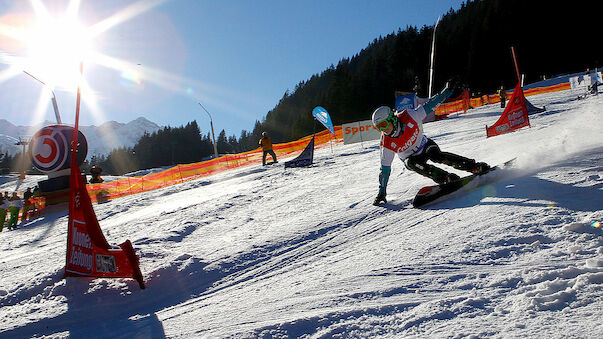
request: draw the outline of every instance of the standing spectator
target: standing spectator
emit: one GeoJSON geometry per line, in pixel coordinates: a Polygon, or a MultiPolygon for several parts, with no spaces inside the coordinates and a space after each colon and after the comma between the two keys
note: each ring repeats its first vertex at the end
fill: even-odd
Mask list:
{"type": "Polygon", "coordinates": [[[33,203],[32,201],[33,212],[35,216],[39,216],[40,214],[40,203],[41,205],[40,198],[40,190],[38,186],[35,186],[32,192],[33,194],[33,203]]]}
{"type": "Polygon", "coordinates": [[[0,193],[0,232],[3,230],[4,224],[5,223],[8,206],[8,201],[4,199],[4,198],[0,193]]]}
{"type": "Polygon", "coordinates": [[[262,162],[264,167],[266,164],[266,159],[267,153],[271,155],[273,160],[273,164],[278,162],[276,158],[276,156],[272,148],[272,143],[266,132],[262,132],[262,137],[259,141],[259,145],[262,147],[263,153],[263,157],[262,162]]]}
{"type": "Polygon", "coordinates": [[[102,172],[102,170],[100,167],[94,166],[90,169],[91,177],[90,183],[96,184],[97,183],[101,183],[104,181],[100,176],[102,172]]]}
{"type": "Polygon", "coordinates": [[[23,200],[23,204],[22,219],[21,217],[22,222],[26,221],[28,218],[28,214],[31,209],[33,209],[33,204],[31,200],[33,196],[32,190],[31,188],[27,188],[26,192],[24,193],[23,200]]]}
{"type": "Polygon", "coordinates": [[[502,84],[498,92],[500,99],[501,108],[505,108],[507,96],[506,97],[506,92],[503,85],[502,84]]]}
{"type": "Polygon", "coordinates": [[[20,198],[18,197],[17,192],[13,192],[13,194],[9,201],[9,206],[8,211],[10,212],[10,216],[9,221],[7,227],[9,229],[16,229],[17,227],[19,213],[20,209],[24,206],[20,198]]]}

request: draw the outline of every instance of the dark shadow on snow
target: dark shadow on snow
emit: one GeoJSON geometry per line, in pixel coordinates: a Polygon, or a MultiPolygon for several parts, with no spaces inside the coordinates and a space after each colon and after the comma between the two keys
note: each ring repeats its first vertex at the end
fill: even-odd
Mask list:
{"type": "MultiPolygon", "coordinates": [[[[35,323],[28,323],[23,326],[11,329],[1,335],[5,338],[21,338],[64,334],[68,332],[70,338],[166,338],[163,325],[154,312],[149,313],[150,307],[140,307],[140,300],[133,301],[129,304],[119,302],[119,299],[125,299],[123,291],[114,291],[116,295],[101,295],[107,298],[99,299],[99,293],[89,293],[89,279],[83,278],[69,278],[65,280],[65,285],[55,289],[60,290],[57,294],[67,298],[68,310],[58,316],[42,319],[35,323]],[[116,313],[123,314],[123,317],[116,317],[116,313]],[[141,314],[135,311],[140,308],[141,314]]],[[[137,290],[137,283],[128,284],[129,289],[139,294],[141,298],[149,297],[149,291],[137,290]]],[[[51,284],[57,285],[62,278],[63,270],[54,275],[51,284]]]]}
{"type": "Polygon", "coordinates": [[[425,209],[453,209],[481,205],[503,205],[518,206],[551,207],[555,206],[575,211],[595,212],[601,209],[601,189],[603,182],[587,187],[578,187],[571,184],[558,183],[533,176],[510,179],[480,187],[474,190],[451,198],[427,207],[425,209]],[[494,197],[512,199],[514,201],[481,202],[486,197],[494,197]]]}

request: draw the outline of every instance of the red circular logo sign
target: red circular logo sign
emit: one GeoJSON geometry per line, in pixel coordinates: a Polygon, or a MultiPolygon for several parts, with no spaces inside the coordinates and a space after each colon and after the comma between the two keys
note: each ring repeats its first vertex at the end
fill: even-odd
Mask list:
{"type": "MultiPolygon", "coordinates": [[[[71,146],[73,138],[74,128],[66,125],[55,125],[45,127],[34,134],[29,147],[32,163],[36,168],[42,172],[47,173],[53,172],[69,168],[71,164],[71,146]]],[[[87,142],[85,137],[80,130],[78,134],[77,156],[76,160],[79,165],[85,160],[87,153],[87,142]]]]}
{"type": "Polygon", "coordinates": [[[46,173],[55,171],[61,169],[66,162],[68,155],[68,143],[62,130],[64,126],[49,126],[41,129],[33,136],[30,145],[30,149],[32,157],[32,162],[35,167],[41,171],[46,173]]]}

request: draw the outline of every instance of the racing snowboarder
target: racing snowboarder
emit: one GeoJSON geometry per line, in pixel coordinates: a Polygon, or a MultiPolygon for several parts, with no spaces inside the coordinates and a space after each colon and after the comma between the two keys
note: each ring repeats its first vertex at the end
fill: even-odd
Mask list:
{"type": "Polygon", "coordinates": [[[451,95],[452,91],[447,83],[445,88],[422,105],[417,108],[394,113],[388,106],[382,106],[376,109],[372,115],[372,121],[375,128],[381,131],[380,152],[381,165],[379,177],[379,192],[373,203],[377,207],[381,202],[386,203],[386,190],[390,175],[392,162],[396,153],[408,169],[430,178],[439,184],[460,180],[459,176],[427,163],[428,160],[450,166],[456,169],[470,172],[476,174],[487,172],[490,168],[488,164],[447,152],[442,152],[439,147],[434,141],[423,134],[423,121],[426,116],[431,113],[445,100],[451,95]]]}

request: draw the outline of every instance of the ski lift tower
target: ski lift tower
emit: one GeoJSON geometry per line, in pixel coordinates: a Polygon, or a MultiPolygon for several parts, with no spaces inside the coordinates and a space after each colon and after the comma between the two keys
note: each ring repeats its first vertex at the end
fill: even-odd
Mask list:
{"type": "Polygon", "coordinates": [[[28,165],[26,161],[27,157],[26,158],[27,147],[30,143],[31,139],[31,137],[27,137],[23,136],[18,138],[18,142],[14,144],[18,146],[23,146],[23,149],[21,159],[21,172],[25,172],[27,169],[28,165]]]}
{"type": "Polygon", "coordinates": [[[29,145],[31,140],[31,138],[29,137],[20,137],[19,136],[18,141],[15,145],[19,146],[23,146],[23,154],[26,154],[27,149],[27,145],[29,145]]]}

